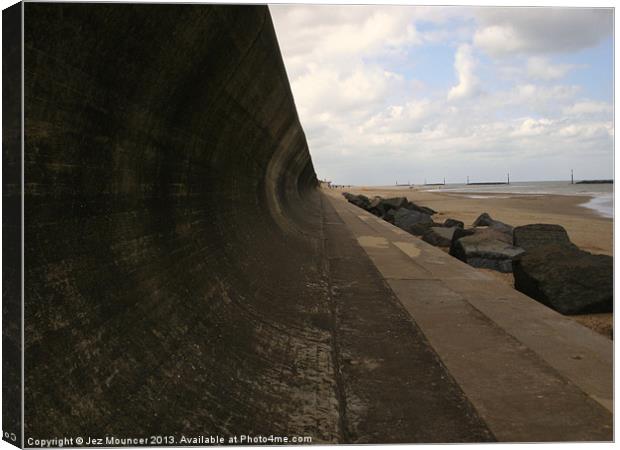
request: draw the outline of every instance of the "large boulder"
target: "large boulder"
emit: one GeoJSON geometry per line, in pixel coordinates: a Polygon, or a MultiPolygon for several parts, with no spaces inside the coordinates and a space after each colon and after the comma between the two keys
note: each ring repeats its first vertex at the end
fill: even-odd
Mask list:
{"type": "Polygon", "coordinates": [[[561,225],[547,224],[530,224],[514,228],[513,235],[513,244],[526,250],[538,248],[542,246],[551,244],[564,245],[575,247],[571,242],[566,230],[561,225]]]}
{"type": "Polygon", "coordinates": [[[405,208],[402,208],[397,210],[393,217],[393,224],[404,230],[416,235],[423,235],[433,224],[431,216],[427,214],[405,208]]]}
{"type": "Polygon", "coordinates": [[[560,242],[529,248],[526,252],[514,261],[513,268],[516,289],[559,312],[566,315],[592,313],[613,312],[613,257],[605,255],[595,255],[579,249],[575,246],[560,242]]]}
{"type": "Polygon", "coordinates": [[[491,218],[491,216],[487,213],[483,213],[474,221],[473,226],[476,227],[485,226],[510,235],[512,236],[513,228],[512,226],[497,220],[491,218]]]}
{"type": "Polygon", "coordinates": [[[396,214],[398,210],[396,209],[389,209],[391,210],[387,211],[383,217],[384,220],[390,223],[394,224],[394,219],[396,214]]]}
{"type": "Polygon", "coordinates": [[[458,227],[462,229],[464,228],[464,223],[461,221],[455,219],[449,218],[444,221],[443,226],[446,227],[450,228],[454,227],[458,227]]]}
{"type": "MultiPolygon", "coordinates": [[[[486,227],[482,227],[472,228],[466,229],[457,227],[453,235],[451,246],[453,247],[458,240],[463,237],[469,236],[476,235],[481,239],[492,240],[498,240],[512,245],[513,240],[512,235],[502,232],[492,228],[486,227]]],[[[451,249],[450,254],[453,254],[451,249]]]]}
{"type": "Polygon", "coordinates": [[[420,206],[412,202],[408,201],[401,207],[411,210],[423,213],[428,215],[432,215],[436,214],[436,211],[428,207],[422,206],[420,206]]]}
{"type": "Polygon", "coordinates": [[[382,199],[382,203],[386,211],[392,209],[398,209],[402,207],[408,203],[408,202],[406,197],[396,197],[392,198],[382,199]]]}
{"type": "Polygon", "coordinates": [[[451,243],[450,250],[450,254],[454,256],[454,247],[456,243],[460,238],[473,235],[476,231],[476,229],[466,229],[457,227],[454,231],[451,243]]]}
{"type": "Polygon", "coordinates": [[[409,227],[408,232],[413,235],[421,237],[425,235],[430,229],[432,227],[438,224],[433,222],[427,223],[429,222],[419,222],[409,227]]]}
{"type": "Polygon", "coordinates": [[[386,199],[378,196],[369,201],[368,210],[372,213],[380,217],[385,217],[388,212],[392,210],[397,210],[402,207],[407,203],[407,199],[404,197],[400,197],[390,198],[386,199]]]}
{"type": "Polygon", "coordinates": [[[407,199],[404,197],[399,197],[389,198],[385,199],[380,197],[377,197],[370,203],[369,208],[370,212],[391,222],[393,221],[393,214],[391,214],[389,218],[387,217],[390,211],[397,210],[403,207],[407,203],[407,199]]]}
{"type": "Polygon", "coordinates": [[[512,272],[513,260],[524,252],[522,248],[515,247],[510,243],[493,237],[493,233],[497,230],[490,230],[486,232],[476,232],[468,236],[461,237],[451,244],[450,254],[472,266],[476,267],[487,268],[503,272],[512,272]]]}
{"type": "Polygon", "coordinates": [[[386,212],[383,208],[382,203],[383,199],[380,197],[376,196],[369,202],[368,211],[377,216],[382,217],[384,216],[386,212]]]}
{"type": "Polygon", "coordinates": [[[370,200],[369,198],[365,196],[360,194],[356,195],[346,193],[345,197],[349,202],[363,209],[368,209],[370,204],[370,200]]]}
{"type": "Polygon", "coordinates": [[[449,228],[441,226],[432,226],[423,236],[423,240],[428,243],[435,246],[447,247],[451,246],[453,236],[457,227],[453,227],[449,228]]]}
{"type": "Polygon", "coordinates": [[[366,210],[369,208],[370,200],[369,198],[361,194],[356,196],[350,202],[361,208],[366,210]]]}
{"type": "Polygon", "coordinates": [[[473,226],[475,227],[480,226],[489,226],[494,223],[496,222],[489,214],[485,212],[478,216],[478,218],[473,222],[473,226]]]}

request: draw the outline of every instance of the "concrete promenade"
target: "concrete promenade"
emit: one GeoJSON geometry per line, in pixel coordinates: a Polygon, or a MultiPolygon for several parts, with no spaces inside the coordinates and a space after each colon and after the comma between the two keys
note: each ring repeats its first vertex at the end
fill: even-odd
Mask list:
{"type": "Polygon", "coordinates": [[[353,240],[359,245],[422,332],[447,369],[498,441],[510,442],[545,441],[603,441],[612,439],[613,354],[611,341],[574,322],[398,228],[347,202],[338,191],[326,191],[324,195],[348,230],[345,239],[353,240]]]}

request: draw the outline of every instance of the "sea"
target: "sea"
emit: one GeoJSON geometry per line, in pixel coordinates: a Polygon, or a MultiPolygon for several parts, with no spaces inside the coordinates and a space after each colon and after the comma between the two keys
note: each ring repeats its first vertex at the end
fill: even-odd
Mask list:
{"type": "Polygon", "coordinates": [[[614,193],[613,184],[572,184],[566,181],[538,181],[534,182],[511,182],[510,184],[488,185],[449,184],[437,186],[414,186],[426,191],[456,192],[465,194],[471,198],[489,198],[490,196],[484,194],[492,194],[495,198],[503,193],[507,194],[552,195],[560,195],[583,196],[584,200],[582,206],[594,210],[603,217],[614,218],[614,193]]]}

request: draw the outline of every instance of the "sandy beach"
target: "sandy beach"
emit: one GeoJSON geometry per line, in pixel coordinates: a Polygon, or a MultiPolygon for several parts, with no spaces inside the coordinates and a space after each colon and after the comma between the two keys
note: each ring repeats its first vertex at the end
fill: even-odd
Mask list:
{"type": "Polygon", "coordinates": [[[489,213],[493,218],[514,226],[536,223],[559,224],[566,229],[572,241],[582,249],[598,254],[613,255],[613,223],[612,219],[599,216],[594,210],[582,206],[589,198],[584,196],[508,194],[480,194],[448,192],[429,192],[417,189],[379,189],[367,187],[348,188],[350,192],[373,196],[390,197],[403,196],[416,203],[433,208],[439,213],[434,216],[435,222],[442,222],[447,218],[459,219],[469,226],[483,212],[489,213]]]}
{"type": "MultiPolygon", "coordinates": [[[[566,229],[572,241],[581,248],[592,253],[599,254],[613,255],[613,220],[601,216],[594,210],[581,206],[589,200],[586,196],[510,194],[479,194],[435,191],[431,192],[414,188],[392,189],[385,189],[370,187],[353,187],[342,190],[371,197],[375,196],[388,197],[403,196],[420,205],[430,207],[439,212],[432,217],[437,223],[449,218],[460,220],[468,227],[483,212],[489,213],[493,218],[514,226],[536,223],[559,224],[566,229]]],[[[613,330],[613,314],[592,314],[572,317],[577,321],[611,338],[613,330]]],[[[513,284],[512,275],[487,270],[486,272],[509,284],[513,284]]]]}

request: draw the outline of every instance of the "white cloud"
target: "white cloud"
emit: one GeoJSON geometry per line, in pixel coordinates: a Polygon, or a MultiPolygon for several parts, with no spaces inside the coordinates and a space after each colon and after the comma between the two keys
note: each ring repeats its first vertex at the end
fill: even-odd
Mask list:
{"type": "Polygon", "coordinates": [[[595,138],[611,138],[613,135],[613,126],[611,122],[587,122],[583,123],[571,123],[559,129],[558,134],[560,136],[572,139],[579,138],[577,139],[588,140],[595,138]]]}
{"type": "Polygon", "coordinates": [[[450,89],[447,97],[451,100],[455,100],[463,98],[469,98],[478,92],[478,80],[474,73],[476,62],[472,54],[472,49],[470,45],[466,44],[461,44],[456,53],[454,66],[458,76],[458,84],[450,89]]]}
{"type": "Polygon", "coordinates": [[[590,115],[603,113],[604,114],[611,114],[613,111],[612,105],[605,102],[597,101],[590,101],[586,100],[577,102],[568,107],[564,108],[563,113],[569,115],[590,115]]]}
{"type": "Polygon", "coordinates": [[[572,64],[552,64],[548,58],[537,56],[534,57],[530,57],[527,62],[527,73],[530,77],[543,80],[551,80],[563,78],[568,72],[579,66],[572,64]]]}
{"type": "MultiPolygon", "coordinates": [[[[604,26],[608,12],[599,16],[583,9],[583,21],[561,9],[434,8],[357,6],[271,5],[270,7],[299,114],[318,174],[342,183],[392,183],[397,180],[419,181],[464,173],[474,167],[478,176],[492,178],[507,167],[522,167],[527,176],[548,177],[549,171],[540,169],[543,157],[549,164],[567,157],[578,158],[596,154],[599,162],[611,158],[613,145],[612,110],[610,103],[588,100],[589,92],[581,85],[563,83],[562,78],[571,70],[582,67],[565,54],[562,64],[556,63],[548,53],[586,47],[609,33],[595,28],[604,26]],[[438,81],[417,81],[421,61],[432,64],[441,61],[431,69],[438,81]],[[427,59],[416,60],[417,50],[429,45],[438,46],[444,54],[435,60],[435,48],[426,54],[427,59]],[[570,36],[557,29],[561,24],[572,24],[570,36]],[[451,49],[455,49],[453,64],[445,63],[451,49]]],[[[580,166],[595,165],[595,159],[581,159],[580,166]]]]}
{"type": "Polygon", "coordinates": [[[419,100],[412,100],[403,104],[391,105],[373,116],[358,128],[363,133],[388,134],[400,133],[405,134],[419,132],[430,125],[439,114],[449,114],[454,112],[457,108],[451,107],[446,110],[440,102],[434,102],[428,99],[423,99],[419,100]]]}
{"type": "Polygon", "coordinates": [[[535,107],[548,105],[553,108],[560,104],[573,99],[580,91],[580,87],[576,85],[562,85],[546,86],[529,83],[517,85],[508,93],[504,101],[522,105],[527,104],[535,107]]]}
{"type": "Polygon", "coordinates": [[[526,118],[510,135],[514,137],[531,136],[539,136],[548,133],[552,127],[554,123],[552,120],[546,118],[538,119],[530,118],[526,118]]]}
{"type": "Polygon", "coordinates": [[[292,88],[301,114],[305,117],[310,115],[327,114],[335,115],[347,111],[361,113],[367,108],[379,103],[383,103],[390,90],[402,84],[403,80],[401,76],[387,71],[375,66],[365,66],[361,64],[352,69],[348,69],[326,66],[311,65],[307,71],[292,81],[292,88]]]}
{"type": "Polygon", "coordinates": [[[497,57],[506,56],[519,53],[547,53],[575,51],[596,45],[600,40],[612,33],[613,10],[609,8],[555,8],[533,7],[531,8],[480,8],[477,15],[483,27],[476,31],[473,40],[475,45],[491,55],[497,57]]]}
{"type": "Polygon", "coordinates": [[[314,5],[271,5],[270,9],[278,36],[288,37],[279,40],[284,59],[290,76],[294,77],[303,72],[312,64],[335,64],[341,66],[358,63],[361,55],[368,56],[390,52],[396,52],[404,46],[420,44],[421,38],[413,22],[413,17],[418,13],[417,8],[399,7],[388,7],[380,8],[362,5],[336,6],[314,5]],[[294,39],[287,38],[294,35],[294,39]]]}
{"type": "Polygon", "coordinates": [[[478,30],[474,36],[474,44],[488,53],[492,55],[498,55],[518,52],[524,49],[527,45],[519,35],[512,25],[491,25],[478,30]]]}

